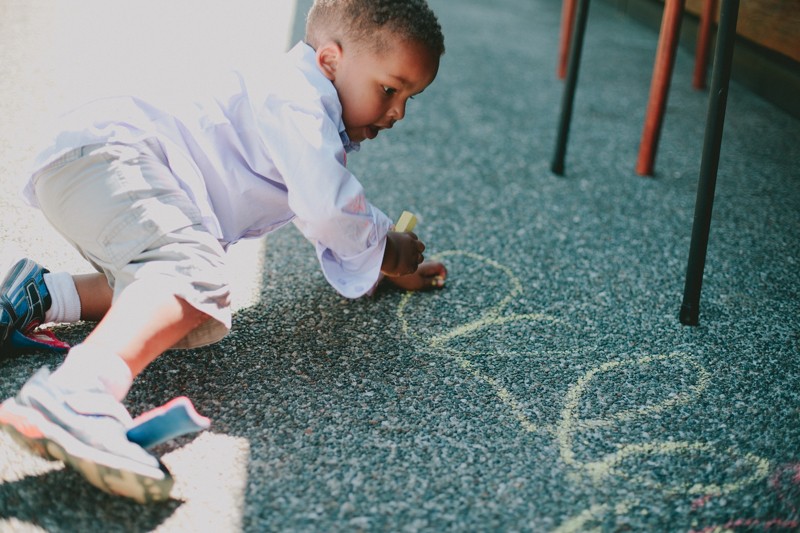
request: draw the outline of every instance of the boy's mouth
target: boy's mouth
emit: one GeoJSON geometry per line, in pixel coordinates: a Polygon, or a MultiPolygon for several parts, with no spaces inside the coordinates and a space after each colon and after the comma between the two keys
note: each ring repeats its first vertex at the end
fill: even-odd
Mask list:
{"type": "Polygon", "coordinates": [[[374,126],[371,125],[366,127],[366,137],[371,140],[377,137],[381,128],[374,126]]]}

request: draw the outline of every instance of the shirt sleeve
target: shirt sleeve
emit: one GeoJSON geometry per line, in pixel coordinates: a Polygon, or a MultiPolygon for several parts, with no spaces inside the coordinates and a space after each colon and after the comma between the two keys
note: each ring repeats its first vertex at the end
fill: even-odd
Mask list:
{"type": "Polygon", "coordinates": [[[269,139],[267,146],[276,168],[285,181],[289,206],[296,216],[294,222],[305,237],[315,244],[317,256],[327,281],[344,297],[355,298],[366,294],[378,281],[388,232],[392,223],[386,215],[367,201],[361,184],[345,166],[345,153],[337,126],[325,113],[298,107],[289,102],[271,110],[260,122],[263,134],[269,139]]]}

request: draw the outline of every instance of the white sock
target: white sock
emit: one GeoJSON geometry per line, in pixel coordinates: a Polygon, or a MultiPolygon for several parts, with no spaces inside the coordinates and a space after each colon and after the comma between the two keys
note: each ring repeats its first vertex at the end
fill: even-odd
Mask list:
{"type": "Polygon", "coordinates": [[[72,276],[66,272],[58,273],[45,273],[43,277],[46,286],[51,296],[52,302],[51,307],[45,312],[45,322],[72,323],[79,321],[81,314],[81,302],[72,276]]]}
{"type": "Polygon", "coordinates": [[[133,379],[129,367],[118,355],[95,351],[79,343],[71,349],[62,365],[51,374],[50,379],[57,386],[71,390],[91,389],[100,387],[110,393],[119,401],[124,398],[132,385],[133,379]]]}

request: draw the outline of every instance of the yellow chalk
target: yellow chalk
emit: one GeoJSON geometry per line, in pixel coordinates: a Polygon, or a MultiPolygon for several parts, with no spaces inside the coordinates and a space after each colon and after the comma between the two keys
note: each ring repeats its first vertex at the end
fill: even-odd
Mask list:
{"type": "Polygon", "coordinates": [[[396,224],[394,231],[401,232],[412,232],[417,222],[417,220],[414,214],[408,211],[403,211],[396,224]]]}

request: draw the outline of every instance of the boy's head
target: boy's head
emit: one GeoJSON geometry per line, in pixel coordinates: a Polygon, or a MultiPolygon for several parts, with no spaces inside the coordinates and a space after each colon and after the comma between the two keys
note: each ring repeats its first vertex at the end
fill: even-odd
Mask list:
{"type": "Polygon", "coordinates": [[[308,13],[306,29],[306,42],[316,49],[329,40],[350,44],[359,43],[377,52],[384,51],[396,41],[414,41],[422,45],[433,55],[439,57],[444,54],[444,41],[440,26],[435,15],[424,0],[316,0],[308,13]]]}
{"type": "Polygon", "coordinates": [[[433,80],[438,72],[439,60],[444,51],[444,41],[440,25],[425,0],[316,0],[308,15],[306,30],[306,42],[315,49],[320,70],[336,87],[343,110],[343,120],[350,140],[357,142],[376,137],[380,130],[392,127],[395,122],[403,118],[407,101],[424,90],[433,80]]]}

